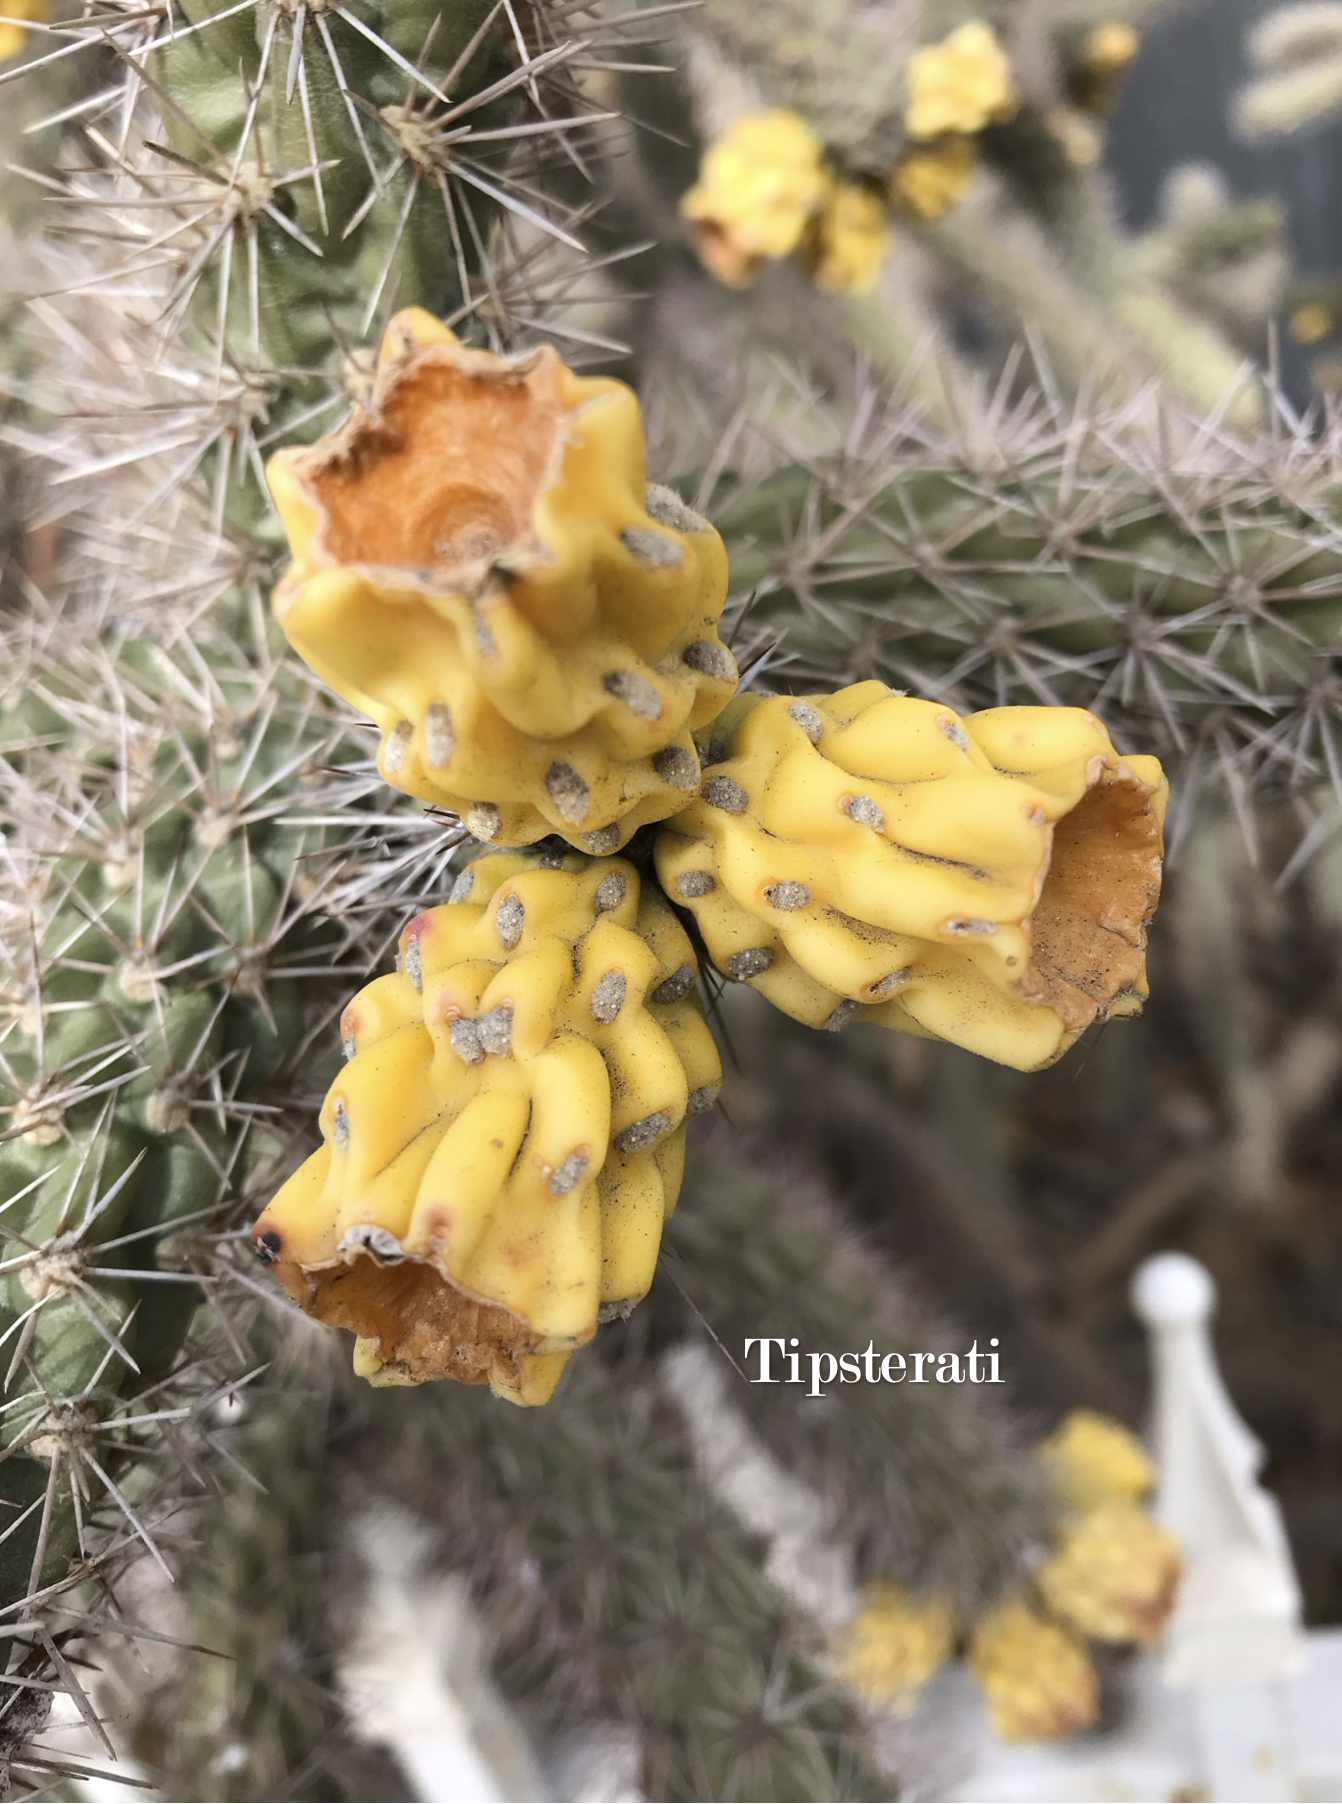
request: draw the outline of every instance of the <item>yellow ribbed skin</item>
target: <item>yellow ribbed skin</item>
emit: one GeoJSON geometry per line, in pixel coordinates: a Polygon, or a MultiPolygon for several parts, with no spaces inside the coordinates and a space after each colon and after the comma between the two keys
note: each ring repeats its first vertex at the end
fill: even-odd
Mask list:
{"type": "Polygon", "coordinates": [[[290,541],[293,563],[274,594],[275,611],[295,649],[324,681],[379,725],[381,773],[397,788],[463,815],[477,838],[520,846],[555,832],[588,852],[614,853],[638,826],[668,817],[695,791],[700,770],[691,732],[714,719],[736,688],[736,666],[716,631],[728,583],[725,551],[715,530],[667,490],[647,485],[641,415],[634,392],[617,380],[577,377],[548,345],[513,360],[466,348],[430,314],[412,308],[392,318],[371,392],[336,434],[272,457],[267,478],[290,541]]]}
{"type": "Polygon", "coordinates": [[[1145,926],[1158,898],[1166,783],[1155,758],[1119,758],[1100,722],[1086,710],[1056,707],[994,709],[963,718],[934,702],[899,696],[873,680],[824,697],[738,697],[714,726],[700,797],[660,833],[656,851],[657,872],[672,901],[692,910],[713,960],[729,976],[752,984],[785,1012],[813,1026],[840,1026],[855,1016],[956,1044],[1024,1071],[1050,1065],[1093,1020],[1135,1013],[1146,995],[1145,926]]]}
{"type": "Polygon", "coordinates": [[[356,1330],[356,1371],[381,1383],[459,1376],[522,1403],[546,1402],[570,1352],[591,1338],[603,1314],[625,1314],[651,1285],[665,1219],[674,1207],[682,1177],[686,1117],[713,1104],[722,1078],[717,1050],[699,1008],[691,943],[662,898],[625,860],[513,853],[487,854],[461,874],[451,902],[415,917],[401,936],[401,968],[362,989],[341,1019],[348,1063],[326,1098],[320,1118],[325,1143],[282,1189],[252,1230],[256,1243],[294,1299],[321,1319],[356,1330]]]}
{"type": "Polygon", "coordinates": [[[1020,1598],[1010,1598],[978,1621],[969,1644],[969,1668],[984,1689],[994,1730],[1006,1741],[1061,1738],[1093,1723],[1099,1708],[1099,1680],[1083,1644],[1065,1629],[1033,1612],[1020,1598]]]}
{"type": "Polygon", "coordinates": [[[924,1685],[951,1655],[955,1638],[954,1615],[948,1603],[941,1599],[919,1600],[894,1583],[877,1583],[864,1587],[862,1609],[832,1640],[831,1654],[837,1673],[871,1705],[902,1715],[911,1712],[924,1685]]]}
{"type": "Polygon", "coordinates": [[[1102,1641],[1148,1645],[1157,1637],[1172,1607],[1181,1567],[1177,1543],[1144,1509],[1129,1501],[1110,1501],[1073,1520],[1065,1527],[1055,1552],[1034,1576],[1039,1593],[1053,1615],[1080,1634],[1102,1641]]]}
{"type": "Polygon", "coordinates": [[[1156,1477],[1154,1465],[1139,1439],[1122,1422],[1088,1408],[1070,1411],[1056,1429],[1040,1445],[1038,1451],[1067,1509],[1081,1514],[1111,1501],[1137,1502],[1152,1489],[1156,1477]]]}

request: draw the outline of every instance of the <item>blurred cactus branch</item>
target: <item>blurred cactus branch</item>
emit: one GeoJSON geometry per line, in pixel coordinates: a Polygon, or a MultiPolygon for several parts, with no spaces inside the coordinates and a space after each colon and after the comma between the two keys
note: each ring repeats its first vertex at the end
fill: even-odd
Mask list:
{"type": "MultiPolygon", "coordinates": [[[[1156,375],[1199,410],[1209,410],[1227,399],[1247,424],[1258,416],[1258,397],[1243,383],[1242,358],[1215,316],[1190,304],[1190,292],[1164,282],[1151,262],[1136,258],[1114,221],[1107,185],[1091,164],[1099,153],[1098,129],[1067,97],[1067,57],[1093,26],[1090,12],[1013,13],[1004,9],[996,20],[1023,90],[1011,115],[981,132],[982,170],[961,202],[920,218],[896,216],[896,232],[918,241],[956,299],[956,312],[980,311],[1005,346],[1026,328],[1045,346],[1059,378],[1070,385],[1105,380],[1115,394],[1156,375]]],[[[696,22],[689,68],[701,132],[711,139],[745,106],[789,106],[806,119],[841,167],[883,187],[910,141],[906,123],[908,56],[958,23],[959,12],[924,13],[916,27],[899,7],[862,10],[840,3],[822,16],[807,8],[765,14],[731,0],[713,0],[696,22]]],[[[874,295],[836,307],[831,318],[893,380],[908,368],[911,344],[940,345],[944,362],[954,362],[953,336],[931,325],[936,310],[912,301],[908,284],[885,281],[874,295]]],[[[1108,8],[1105,19],[1125,19],[1124,8],[1108,8]]]]}

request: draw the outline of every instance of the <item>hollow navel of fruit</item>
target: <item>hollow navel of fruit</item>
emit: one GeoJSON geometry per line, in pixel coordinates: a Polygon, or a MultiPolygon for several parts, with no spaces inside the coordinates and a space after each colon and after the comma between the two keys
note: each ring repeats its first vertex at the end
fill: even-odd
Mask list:
{"type": "Polygon", "coordinates": [[[1093,1020],[1137,1012],[1146,994],[1145,925],[1158,900],[1166,785],[1155,758],[1118,756],[1100,722],[1086,710],[1060,707],[1004,707],[961,718],[943,705],[897,695],[873,680],[824,697],[739,697],[714,726],[700,797],[658,836],[656,865],[667,894],[693,912],[711,957],[728,977],[751,983],[785,1012],[812,1025],[839,1028],[859,1014],[882,1025],[950,1041],[1000,1062],[1030,1071],[1051,1064],[1093,1020]]]}
{"type": "Polygon", "coordinates": [[[324,1144],[290,1179],[256,1223],[253,1242],[296,1303],[321,1320],[356,1332],[355,1370],[375,1383],[415,1383],[443,1377],[490,1383],[496,1393],[526,1405],[547,1401],[571,1352],[593,1336],[600,1320],[626,1314],[651,1285],[665,1218],[674,1207],[682,1177],[686,1119],[715,1101],[722,1069],[695,992],[697,971],[689,940],[664,899],[624,860],[515,852],[485,855],[460,874],[449,902],[413,918],[401,936],[401,968],[363,988],[343,1014],[342,1031],[348,1061],[321,1110],[324,1144]]]}
{"type": "Polygon", "coordinates": [[[713,720],[736,690],[737,665],[716,631],[728,583],[725,551],[715,530],[669,490],[646,483],[641,413],[631,389],[612,379],[578,377],[546,345],[514,359],[467,348],[429,314],[413,309],[394,316],[384,337],[372,390],[341,429],[311,446],[278,452],[267,469],[272,492],[289,537],[294,561],[275,591],[275,610],[293,646],[321,678],[379,725],[381,772],[395,787],[461,814],[479,839],[518,846],[555,833],[589,852],[614,853],[637,827],[675,813],[698,786],[700,764],[691,732],[713,720]]]}

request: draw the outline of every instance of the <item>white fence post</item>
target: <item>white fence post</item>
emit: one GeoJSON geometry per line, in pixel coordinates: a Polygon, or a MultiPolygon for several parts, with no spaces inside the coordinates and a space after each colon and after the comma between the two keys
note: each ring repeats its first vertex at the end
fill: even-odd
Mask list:
{"type": "Polygon", "coordinates": [[[1284,1683],[1303,1670],[1306,1656],[1299,1589],[1276,1501],[1257,1483],[1264,1452],[1237,1414],[1218,1371],[1208,1329],[1216,1292],[1207,1270],[1185,1255],[1169,1253],[1150,1259],[1137,1271],[1133,1286],[1133,1303],[1151,1333],[1154,1364],[1152,1443],[1160,1477],[1155,1512],[1181,1542],[1186,1571],[1164,1640],[1161,1663],[1166,1682],[1192,1691],[1208,1795],[1213,1800],[1288,1800],[1297,1796],[1295,1751],[1290,1747],[1284,1683]]]}

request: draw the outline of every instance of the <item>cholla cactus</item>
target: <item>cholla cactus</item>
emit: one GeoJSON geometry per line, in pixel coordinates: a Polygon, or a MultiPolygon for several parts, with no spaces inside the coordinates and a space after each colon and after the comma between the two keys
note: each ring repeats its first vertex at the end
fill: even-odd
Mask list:
{"type": "MultiPolygon", "coordinates": [[[[841,457],[811,456],[730,488],[712,503],[756,632],[787,630],[787,687],[801,687],[810,671],[926,692],[960,712],[1036,701],[1094,708],[1124,744],[1136,742],[1174,762],[1185,809],[1217,781],[1239,796],[1251,785],[1325,799],[1333,784],[1334,598],[1342,543],[1330,500],[1342,453],[1335,429],[1262,441],[1230,430],[1160,436],[1132,416],[1093,416],[1039,397],[984,439],[974,433],[943,433],[901,406],[868,421],[866,441],[841,457]]],[[[1189,815],[1175,808],[1176,837],[1189,815]]]]}
{"type": "MultiPolygon", "coordinates": [[[[719,1487],[662,1357],[710,1324],[729,1346],[760,1332],[909,1337],[897,1296],[833,1209],[746,1176],[718,1150],[677,1207],[688,1117],[714,1103],[721,1074],[699,996],[737,979],[818,1025],[876,1016],[1031,1067],[1141,997],[1164,792],[1149,747],[1215,746],[1246,770],[1257,710],[1311,781],[1327,759],[1306,742],[1333,572],[1326,452],[1293,440],[1253,486],[1225,436],[1174,495],[1125,422],[990,416],[980,464],[927,432],[844,434],[845,458],[737,478],[729,447],[677,491],[647,482],[638,404],[620,382],[567,369],[536,326],[534,267],[578,230],[572,181],[526,147],[581,149],[591,98],[629,70],[565,76],[584,29],[569,10],[257,4],[64,19],[29,54],[114,44],[129,74],[114,102],[93,91],[65,192],[95,246],[124,237],[131,259],[102,269],[101,308],[49,301],[79,417],[16,439],[64,465],[62,560],[77,580],[59,619],[36,596],[11,632],[1,778],[15,901],[6,911],[6,1207],[5,1608],[36,1640],[21,1677],[39,1682],[97,1611],[84,1584],[134,1546],[193,1577],[176,1544],[186,1472],[209,1452],[220,1394],[275,1343],[248,1314],[288,1305],[242,1247],[252,1237],[297,1302],[355,1331],[364,1392],[317,1367],[299,1485],[206,1513],[215,1575],[314,1552],[313,1497],[340,1493],[342,1444],[374,1488],[406,1476],[494,1626],[499,1674],[550,1734],[575,1710],[636,1738],[647,1795],[881,1796],[868,1709],[908,1703],[956,1624],[987,1676],[997,1669],[985,1613],[1051,1654],[1081,1646],[1034,1611],[1034,1591],[1082,1634],[1148,1633],[1169,1591],[1170,1553],[1128,1505],[1079,1520],[1036,1576],[1030,1550],[1049,1543],[1045,1473],[992,1411],[940,1398],[764,1398],[756,1428],[774,1462],[819,1498],[852,1578],[823,1622],[719,1487]],[[270,477],[294,556],[277,609],[314,682],[264,616],[276,564],[261,463],[282,440],[270,477]],[[1141,696],[1151,617],[1184,686],[1141,696]],[[546,1409],[526,1417],[460,1387],[389,1388],[455,1373],[546,1409]],[[790,632],[792,665],[749,660],[755,627],[790,632]],[[1296,636],[1261,625],[1263,595],[1300,613],[1296,636]],[[805,807],[790,821],[774,808],[790,760],[805,807]],[[1087,889],[1119,872],[1120,909],[1103,919],[1087,889]],[[689,1302],[651,1284],[665,1243],[689,1302]],[[111,362],[139,410],[118,417],[111,362]],[[889,692],[911,670],[927,702],[889,692]],[[1119,722],[1120,757],[1090,709],[1119,722]]],[[[961,58],[974,92],[910,119],[912,67],[833,32],[828,64],[869,61],[843,109],[782,92],[796,169],[763,244],[755,195],[722,225],[740,270],[796,252],[814,287],[880,298],[891,229],[952,233],[1046,115],[1007,26],[928,17],[924,58],[961,58]]],[[[293,1677],[289,1592],[198,1694],[255,1756],[254,1792],[340,1712],[293,1677]]],[[[1080,1721],[1090,1672],[1084,1651],[1050,1676],[1034,1724],[1080,1721]]],[[[1080,68],[1113,79],[1115,59],[1072,45],[1056,78],[1081,108],[1080,68]]],[[[1043,158],[1062,203],[1086,180],[1050,127],[1043,158]]],[[[258,1385],[254,1457],[273,1470],[285,1443],[258,1385]]],[[[229,1639],[229,1601],[200,1608],[201,1639],[229,1639]]],[[[48,353],[29,410],[61,390],[48,353]]],[[[601,346],[585,312],[548,323],[601,346]]]]}
{"type": "MultiPolygon", "coordinates": [[[[816,167],[885,195],[897,229],[915,241],[918,254],[890,266],[868,295],[854,283],[844,301],[823,313],[828,329],[856,344],[894,379],[903,378],[916,347],[932,341],[953,373],[957,347],[928,291],[937,282],[952,285],[977,324],[1000,334],[1004,357],[1024,324],[1046,344],[1054,370],[1067,385],[1110,380],[1119,390],[1156,371],[1203,409],[1227,399],[1244,420],[1257,416],[1254,397],[1240,391],[1240,355],[1208,317],[1187,306],[1121,240],[1099,171],[1104,119],[1123,74],[1138,52],[1133,5],[1118,3],[1098,21],[1093,9],[1053,8],[1045,20],[993,3],[967,19],[960,8],[927,5],[918,14],[916,34],[848,0],[818,8],[801,0],[778,0],[765,10],[745,0],[710,0],[697,24],[694,84],[707,142],[702,181],[685,200],[711,268],[735,280],[755,267],[697,224],[707,190],[723,188],[709,173],[753,123],[745,108],[758,98],[769,111],[757,114],[753,129],[787,109],[790,142],[805,143],[809,181],[816,167]]],[[[752,227],[748,198],[783,172],[750,159],[751,170],[716,207],[734,220],[727,238],[747,243],[752,227]]],[[[795,237],[764,256],[784,256],[801,241],[795,237]]],[[[759,143],[765,164],[779,145],[759,143]]]]}
{"type": "MultiPolygon", "coordinates": [[[[1168,1616],[1181,1569],[1175,1541],[1142,1509],[1131,1489],[1131,1477],[1148,1461],[1129,1430],[1090,1411],[1076,1411],[1037,1452],[1057,1488],[1054,1502],[1063,1512],[1052,1534],[1054,1545],[1032,1573],[1029,1586],[991,1604],[967,1625],[967,1664],[985,1691],[993,1727],[1008,1741],[1058,1738],[1088,1725],[1099,1711],[1100,1681],[1084,1642],[1145,1646],[1155,1639],[1168,1616]]],[[[916,1704],[920,1690],[954,1650],[957,1624],[952,1602],[945,1594],[914,1597],[896,1586],[868,1586],[859,1611],[834,1640],[832,1652],[840,1673],[869,1703],[904,1715],[916,1704]]]]}
{"type": "MultiPolygon", "coordinates": [[[[428,283],[439,306],[475,309],[498,214],[519,205],[510,146],[538,141],[530,109],[577,96],[557,67],[584,39],[516,38],[487,7],[440,21],[438,8],[369,21],[366,8],[257,6],[193,11],[187,24],[151,13],[61,20],[17,71],[39,82],[83,47],[117,50],[126,85],[83,111],[93,152],[66,180],[66,197],[107,251],[77,271],[62,321],[69,379],[98,423],[31,430],[61,389],[51,363],[29,355],[14,385],[25,413],[11,440],[65,465],[63,573],[73,581],[58,633],[28,578],[29,617],[8,621],[3,711],[5,1137],[4,1496],[15,1509],[5,1538],[3,1611],[46,1610],[37,1655],[70,1635],[62,1597],[138,1545],[162,1562],[194,1461],[173,1461],[173,1483],[151,1483],[149,1466],[189,1423],[202,1434],[224,1375],[238,1377],[239,1331],[198,1304],[230,1286],[238,1198],[293,1160],[283,1103],[336,1064],[326,1025],[349,991],[335,972],[366,973],[386,928],[365,910],[369,888],[402,911],[419,901],[413,825],[409,856],[358,847],[366,828],[395,831],[353,725],[293,663],[279,671],[258,599],[267,559],[258,442],[284,422],[297,431],[364,379],[361,357],[344,357],[388,287],[428,283]],[[412,166],[385,168],[381,139],[411,133],[412,166]],[[101,130],[103,106],[125,111],[112,133],[101,130]]],[[[576,129],[583,108],[564,105],[550,138],[576,129]]],[[[457,840],[450,832],[425,869],[441,871],[457,840]]],[[[72,274],[56,253],[48,287],[72,274]]]]}
{"type": "MultiPolygon", "coordinates": [[[[716,534],[668,493],[645,526],[636,414],[617,385],[578,384],[541,354],[513,365],[468,354],[415,314],[391,323],[373,399],[331,440],[271,464],[296,563],[275,594],[279,616],[311,664],[380,716],[383,769],[412,790],[449,803],[482,836],[537,840],[556,813],[572,844],[621,843],[641,823],[672,817],[655,856],[668,896],[692,909],[718,968],[816,1026],[840,1026],[866,1004],[877,1019],[1030,1068],[1050,1063],[1097,1017],[1133,1012],[1144,993],[1144,931],[1158,894],[1165,781],[1155,760],[1120,761],[1098,721],[1082,711],[1001,709],[966,722],[873,685],[811,700],[727,702],[737,667],[715,634],[723,594],[716,534]],[[486,796],[470,804],[438,786],[432,768],[486,796]]],[[[413,922],[403,938],[404,971],[362,994],[346,1017],[350,1071],[327,1096],[326,1143],[256,1224],[256,1245],[301,1307],[356,1331],[356,1370],[380,1383],[461,1375],[526,1404],[547,1401],[569,1352],[593,1336],[600,1308],[628,1310],[650,1287],[661,1221],[678,1195],[686,1108],[715,1098],[719,1073],[694,1012],[634,1026],[640,1003],[677,1009],[697,974],[688,943],[670,921],[640,915],[634,866],[603,860],[579,873],[485,859],[456,903],[413,922]],[[645,935],[648,957],[612,938],[611,925],[645,935]]]]}

